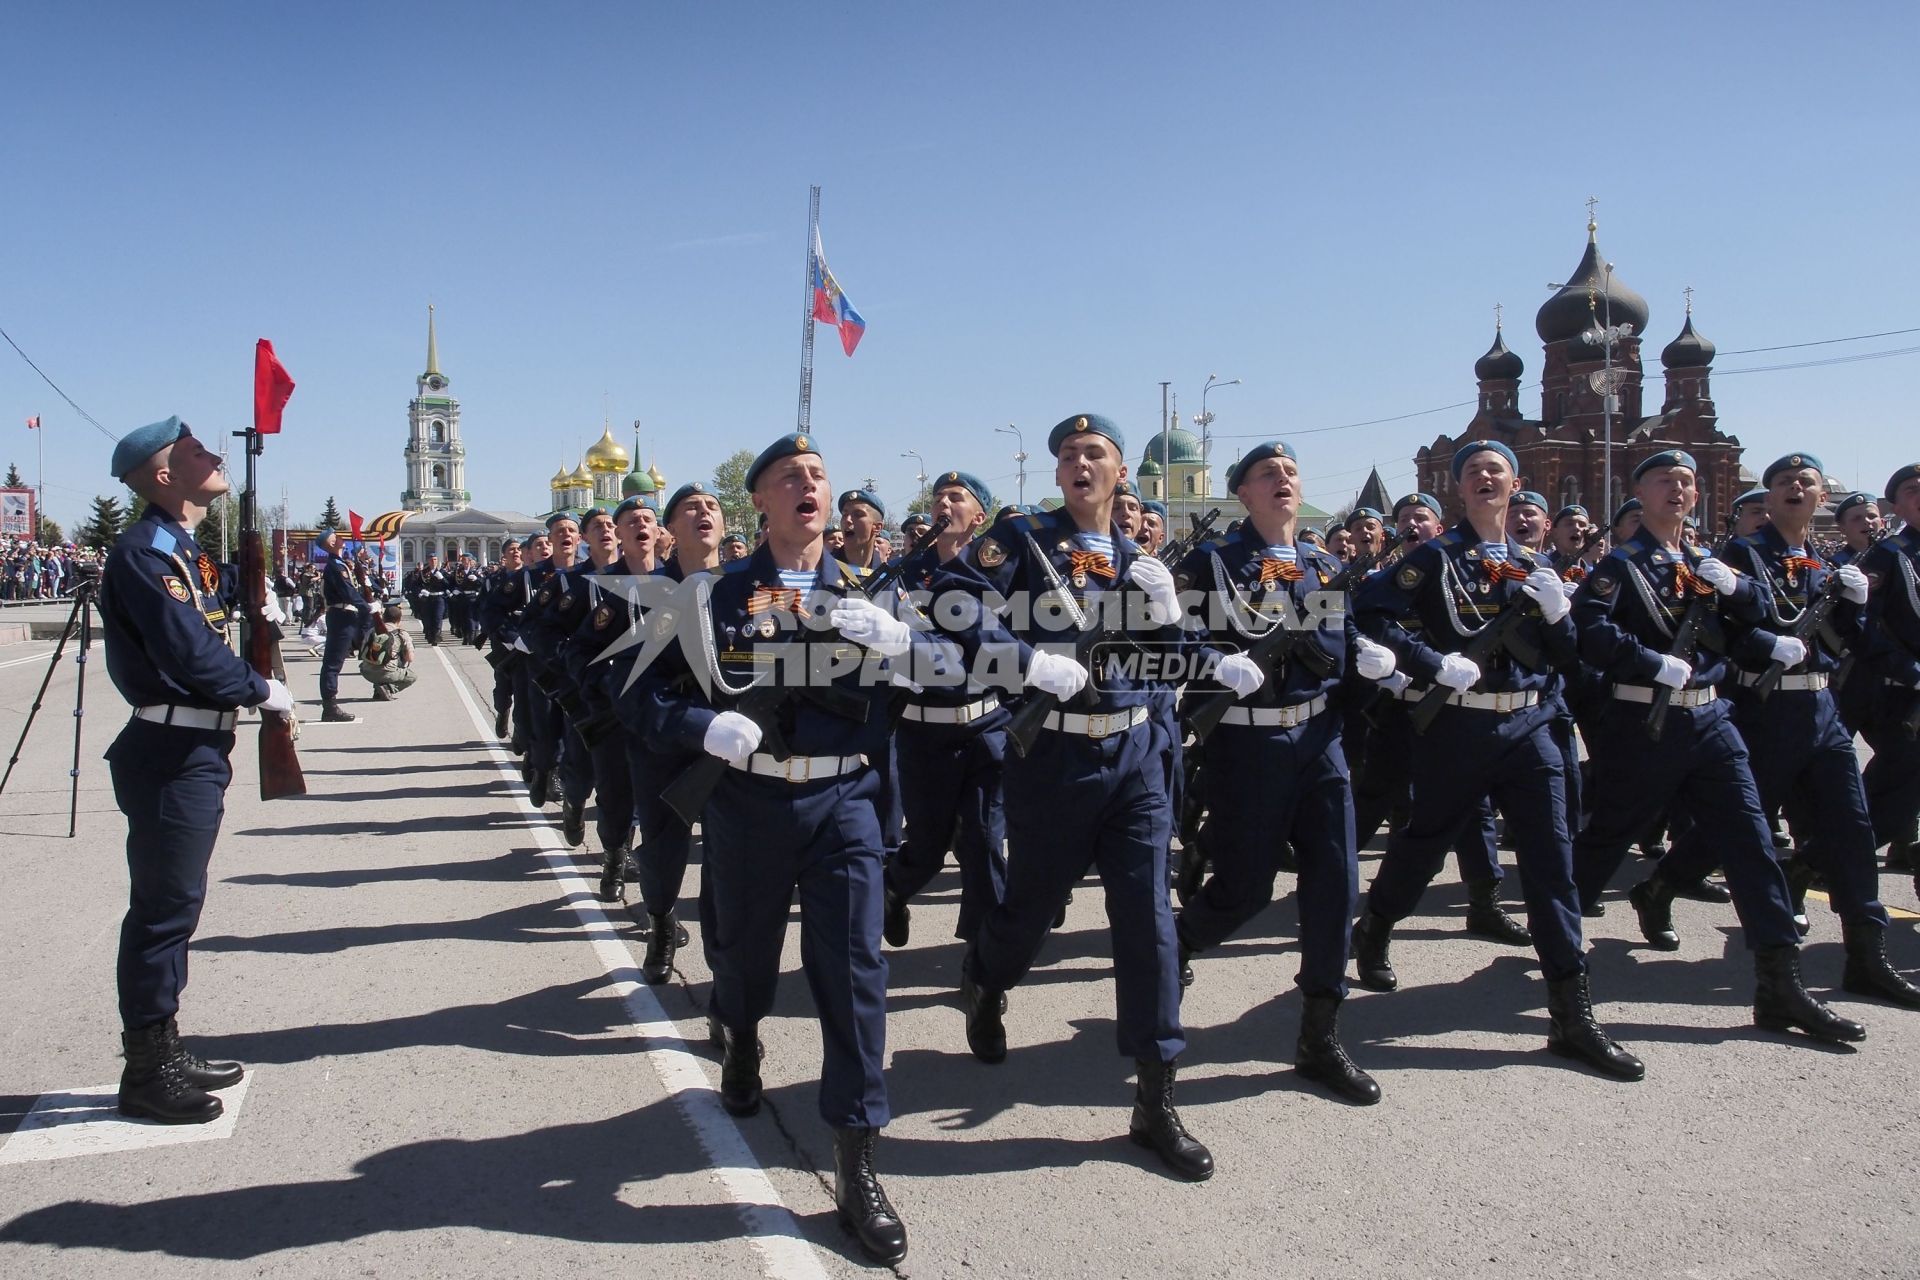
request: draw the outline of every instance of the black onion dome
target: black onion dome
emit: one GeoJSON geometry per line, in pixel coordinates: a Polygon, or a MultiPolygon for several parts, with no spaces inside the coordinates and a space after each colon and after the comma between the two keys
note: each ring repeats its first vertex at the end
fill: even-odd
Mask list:
{"type": "Polygon", "coordinates": [[[1477,379],[1484,381],[1509,379],[1517,380],[1522,377],[1524,366],[1522,359],[1508,348],[1504,341],[1504,333],[1497,329],[1494,342],[1488,350],[1474,365],[1474,372],[1477,379]]]}
{"type": "MultiPolygon", "coordinates": [[[[1590,239],[1582,259],[1566,284],[1539,309],[1536,316],[1536,331],[1544,344],[1574,339],[1596,324],[1631,324],[1635,335],[1643,335],[1650,315],[1649,303],[1614,274],[1607,295],[1599,292],[1607,286],[1603,259],[1590,225],[1590,239]],[[1589,280],[1594,291],[1593,306],[1589,307],[1589,280]]],[[[1601,349],[1593,346],[1592,359],[1602,359],[1601,349]]]]}
{"type": "Polygon", "coordinates": [[[1711,341],[1698,334],[1689,312],[1681,333],[1663,349],[1661,356],[1662,365],[1669,369],[1698,368],[1709,366],[1716,352],[1716,347],[1711,341]]]}

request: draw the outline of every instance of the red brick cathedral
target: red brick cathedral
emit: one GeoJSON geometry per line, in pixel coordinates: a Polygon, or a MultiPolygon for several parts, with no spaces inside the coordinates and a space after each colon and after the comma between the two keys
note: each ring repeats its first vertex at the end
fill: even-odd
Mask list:
{"type": "Polygon", "coordinates": [[[1442,436],[1414,455],[1421,487],[1444,501],[1452,514],[1460,509],[1451,484],[1450,462],[1461,441],[1496,438],[1516,450],[1524,487],[1542,492],[1552,508],[1579,502],[1602,522],[1630,494],[1632,468],[1642,458],[1668,448],[1683,447],[1698,459],[1701,496],[1696,515],[1710,536],[1717,533],[1741,488],[1739,440],[1720,431],[1709,385],[1714,346],[1694,329],[1690,306],[1681,332],[1660,352],[1666,386],[1659,414],[1644,415],[1642,343],[1650,313],[1646,300],[1614,275],[1609,284],[1591,221],[1585,254],[1566,285],[1539,309],[1535,323],[1545,353],[1539,418],[1521,417],[1520,397],[1523,361],[1507,347],[1498,326],[1492,347],[1473,366],[1479,389],[1476,415],[1458,436],[1442,436]],[[1606,351],[1584,335],[1607,326],[1632,325],[1632,334],[1614,343],[1612,357],[1617,397],[1613,419],[1613,493],[1602,495],[1605,447],[1603,396],[1595,384],[1605,384],[1606,351]]]}

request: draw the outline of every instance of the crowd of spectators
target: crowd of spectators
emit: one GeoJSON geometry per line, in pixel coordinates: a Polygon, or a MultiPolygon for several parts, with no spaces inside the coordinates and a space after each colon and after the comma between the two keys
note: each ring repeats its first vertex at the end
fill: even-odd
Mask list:
{"type": "Polygon", "coordinates": [[[52,600],[70,595],[81,572],[96,569],[102,558],[98,552],[70,544],[50,546],[12,535],[0,535],[0,601],[52,600]]]}

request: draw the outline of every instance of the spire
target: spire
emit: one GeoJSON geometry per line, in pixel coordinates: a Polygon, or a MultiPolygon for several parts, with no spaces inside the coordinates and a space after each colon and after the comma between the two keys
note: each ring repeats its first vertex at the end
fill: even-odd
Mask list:
{"type": "Polygon", "coordinates": [[[430,376],[439,375],[440,371],[437,360],[437,348],[435,332],[434,311],[433,305],[429,304],[428,354],[427,359],[426,374],[430,376]]]}

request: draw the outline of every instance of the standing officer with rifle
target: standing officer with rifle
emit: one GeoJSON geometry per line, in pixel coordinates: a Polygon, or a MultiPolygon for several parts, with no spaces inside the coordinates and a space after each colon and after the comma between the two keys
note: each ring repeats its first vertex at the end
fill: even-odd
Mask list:
{"type": "MultiPolygon", "coordinates": [[[[1581,655],[1611,682],[1611,699],[1587,745],[1594,765],[1588,823],[1577,839],[1575,869],[1581,906],[1595,906],[1633,841],[1672,806],[1688,814],[1705,839],[1694,863],[1708,859],[1721,864],[1757,968],[1754,1022],[1770,1031],[1798,1027],[1820,1040],[1863,1040],[1866,1028],[1836,1015],[1802,986],[1789,886],[1777,861],[1744,744],[1714,686],[1729,677],[1727,660],[1703,641],[1727,619],[1755,628],[1767,617],[1766,588],[1703,549],[1682,545],[1683,522],[1698,500],[1694,457],[1676,448],[1649,456],[1632,473],[1643,516],[1640,528],[1598,562],[1578,593],[1576,615],[1581,655]]],[[[1668,948],[1658,926],[1671,901],[1668,875],[1658,872],[1630,894],[1642,927],[1657,947],[1668,948]]],[[[1747,644],[1766,649],[1770,662],[1803,659],[1805,647],[1790,637],[1753,633],[1747,644]]]]}
{"type": "Polygon", "coordinates": [[[357,582],[352,566],[343,553],[339,531],[331,528],[323,531],[318,542],[327,556],[323,571],[323,591],[326,610],[326,636],[319,681],[319,690],[323,706],[322,722],[350,723],[358,718],[338,705],[338,686],[340,674],[349,655],[357,651],[363,625],[369,626],[366,602],[357,582]]]}
{"type": "Polygon", "coordinates": [[[227,646],[217,594],[220,572],[189,532],[229,487],[220,462],[176,416],[129,432],[113,450],[111,474],[148,502],[142,516],[120,535],[103,569],[100,604],[108,674],[134,714],[107,752],[116,801],[128,821],[129,908],[121,929],[117,976],[126,1065],[118,1094],[121,1113],[172,1123],[205,1123],[222,1115],[222,1103],[211,1093],[243,1078],[240,1063],[204,1061],[183,1046],[175,1021],[188,970],[188,951],[205,896],[209,863],[221,822],[239,706],[290,715],[294,703],[283,683],[262,677],[227,646]]]}
{"type": "Polygon", "coordinates": [[[1303,480],[1292,449],[1272,440],[1249,449],[1229,470],[1226,481],[1249,515],[1238,531],[1192,550],[1176,569],[1176,584],[1206,592],[1200,619],[1189,622],[1189,634],[1213,679],[1189,689],[1183,704],[1199,746],[1209,820],[1207,849],[1214,869],[1197,894],[1188,898],[1177,925],[1183,955],[1202,953],[1233,935],[1271,902],[1281,846],[1290,843],[1297,859],[1303,1014],[1295,1061],[1299,1072],[1352,1102],[1371,1105],[1381,1097],[1378,1085],[1352,1062],[1337,1036],[1337,1012],[1345,996],[1348,931],[1358,894],[1353,809],[1337,704],[1351,652],[1354,674],[1368,681],[1390,677],[1396,665],[1391,651],[1358,635],[1341,595],[1325,593],[1341,567],[1331,555],[1296,539],[1303,480]]]}
{"type": "Polygon", "coordinates": [[[1384,992],[1398,986],[1387,952],[1391,927],[1413,911],[1466,817],[1489,795],[1505,815],[1522,876],[1530,932],[1548,982],[1549,1050],[1626,1081],[1642,1079],[1645,1066],[1611,1039],[1594,1018],[1572,874],[1563,755],[1551,732],[1552,709],[1541,700],[1551,678],[1539,653],[1564,662],[1575,651],[1569,604],[1559,575],[1506,536],[1506,511],[1519,486],[1516,455],[1503,442],[1478,439],[1459,448],[1451,467],[1466,513],[1451,530],[1409,552],[1396,569],[1368,581],[1356,602],[1360,628],[1395,651],[1401,668],[1414,678],[1412,725],[1426,736],[1413,761],[1412,806],[1408,824],[1392,835],[1352,937],[1362,986],[1384,992]]]}
{"type": "Polygon", "coordinates": [[[1010,863],[1005,901],[986,915],[964,961],[962,988],[969,1048],[984,1063],[1005,1061],[1004,997],[1027,973],[1073,884],[1093,865],[1103,880],[1112,935],[1120,1053],[1135,1060],[1137,1081],[1130,1136],[1183,1178],[1203,1181],[1215,1171],[1212,1154],[1186,1131],[1173,1104],[1178,1060],[1187,1043],[1181,1023],[1178,947],[1166,885],[1170,818],[1165,765],[1149,720],[1157,693],[1137,672],[1109,671],[1083,701],[1091,673],[1078,657],[1093,639],[1150,640],[1177,649],[1179,609],[1171,571],[1124,539],[1114,521],[1115,488],[1126,475],[1123,435],[1113,421],[1082,413],[1057,423],[1047,439],[1065,504],[1055,512],[1002,518],[935,582],[935,623],[961,643],[971,670],[1021,674],[1029,704],[1015,715],[1044,715],[1024,762],[1002,776],[1010,863]],[[965,612],[948,609],[942,595],[949,590],[972,594],[979,606],[965,612]],[[988,605],[989,595],[1014,603],[1009,625],[988,605]]]}
{"type": "Polygon", "coordinates": [[[1920,891],[1920,713],[1920,462],[1897,469],[1888,480],[1885,495],[1887,509],[1905,523],[1902,531],[1882,538],[1858,561],[1872,589],[1867,610],[1867,669],[1856,674],[1871,707],[1860,717],[1861,732],[1874,754],[1863,775],[1876,841],[1888,844],[1888,869],[1914,871],[1916,891],[1920,891]]]}
{"type": "MultiPolygon", "coordinates": [[[[1730,693],[1735,724],[1750,753],[1752,771],[1763,811],[1787,811],[1799,840],[1796,855],[1785,867],[1797,916],[1816,874],[1824,876],[1834,911],[1840,915],[1845,946],[1844,990],[1920,1008],[1920,991],[1891,968],[1884,949],[1889,917],[1879,898],[1875,840],[1851,732],[1842,725],[1831,684],[1849,646],[1857,643],[1869,587],[1865,574],[1854,565],[1831,569],[1810,546],[1810,526],[1824,493],[1822,465],[1812,454],[1796,453],[1773,462],[1763,474],[1769,520],[1755,534],[1733,541],[1724,558],[1761,586],[1766,607],[1759,623],[1728,627],[1735,676],[1730,693]]],[[[1674,884],[1686,884],[1711,870],[1714,854],[1711,826],[1696,823],[1661,862],[1653,877],[1635,890],[1633,901],[1649,941],[1664,951],[1679,947],[1670,912],[1674,884]]]]}

